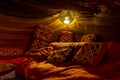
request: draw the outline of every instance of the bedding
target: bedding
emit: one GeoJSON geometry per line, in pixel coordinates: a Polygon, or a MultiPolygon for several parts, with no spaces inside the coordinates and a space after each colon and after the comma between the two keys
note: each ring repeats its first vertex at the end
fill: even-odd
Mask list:
{"type": "Polygon", "coordinates": [[[79,65],[71,65],[71,63],[67,64],[69,63],[53,64],[49,63],[45,61],[41,62],[37,62],[33,61],[25,68],[24,74],[26,78],[26,80],[119,80],[120,78],[120,68],[117,66],[120,66],[120,61],[119,61],[115,63],[111,63],[100,66],[95,67],[91,68],[86,68],[79,65]],[[65,66],[62,66],[63,65],[65,66]]]}
{"type": "Polygon", "coordinates": [[[26,52],[25,57],[29,57],[33,58],[37,60],[42,59],[46,59],[50,52],[53,52],[53,47],[51,46],[46,46],[48,47],[44,47],[39,49],[31,50],[30,48],[30,50],[26,52]]]}
{"type": "MultiPolygon", "coordinates": [[[[48,59],[44,60],[36,60],[32,58],[26,58],[26,61],[18,65],[16,71],[16,75],[22,77],[26,78],[26,80],[120,80],[120,51],[119,46],[120,48],[120,43],[110,42],[74,42],[67,43],[66,41],[65,43],[59,42],[53,42],[55,43],[50,43],[49,46],[53,46],[53,52],[55,51],[55,53],[51,53],[50,51],[48,58],[48,59]],[[66,56],[67,60],[60,60],[60,62],[56,60],[50,61],[49,61],[49,57],[54,56],[60,54],[58,55],[65,54],[58,51],[61,50],[68,48],[66,47],[71,47],[67,49],[70,53],[67,55],[66,56]],[[91,59],[93,63],[92,62],[92,67],[91,64],[88,64],[89,60],[85,63],[88,65],[90,65],[91,66],[82,65],[82,63],[76,64],[76,62],[73,62],[73,60],[77,55],[79,59],[78,53],[81,56],[91,59]],[[95,55],[95,57],[88,56],[88,54],[91,55],[95,54],[93,53],[97,53],[97,55],[95,55]],[[70,48],[72,48],[72,51],[69,51],[70,48]],[[90,46],[86,46],[86,44],[88,45],[90,46]],[[115,55],[112,57],[110,56],[115,55]],[[84,54],[86,55],[81,55],[84,54]]],[[[58,58],[59,60],[59,57],[58,58]]]]}

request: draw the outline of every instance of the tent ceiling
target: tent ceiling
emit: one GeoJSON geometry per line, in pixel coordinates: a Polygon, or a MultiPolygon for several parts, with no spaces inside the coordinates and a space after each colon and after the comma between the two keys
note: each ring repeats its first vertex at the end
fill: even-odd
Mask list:
{"type": "Polygon", "coordinates": [[[120,6],[120,1],[118,0],[61,0],[63,1],[59,0],[1,0],[0,3],[0,13],[12,16],[14,16],[26,18],[39,18],[52,15],[60,12],[61,10],[66,9],[74,10],[83,12],[94,13],[99,13],[100,11],[98,6],[101,5],[103,5],[107,7],[110,11],[115,13],[116,16],[116,12],[118,13],[120,9],[119,10],[120,6]]]}
{"type": "Polygon", "coordinates": [[[79,40],[81,36],[80,35],[88,33],[94,33],[100,35],[100,36],[105,38],[105,41],[120,41],[119,33],[120,31],[120,0],[0,0],[0,46],[16,46],[26,47],[31,42],[34,30],[35,30],[36,26],[41,25],[41,24],[51,28],[53,30],[54,34],[52,39],[54,41],[58,40],[57,37],[62,30],[71,30],[76,33],[76,38],[79,40]],[[74,10],[75,14],[75,18],[72,25],[71,23],[69,26],[69,27],[63,24],[59,19],[59,13],[63,10],[74,10]]]}

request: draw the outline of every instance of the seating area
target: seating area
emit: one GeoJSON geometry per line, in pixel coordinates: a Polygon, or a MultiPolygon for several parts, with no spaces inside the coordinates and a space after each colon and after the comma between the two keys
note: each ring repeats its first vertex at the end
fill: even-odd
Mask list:
{"type": "Polygon", "coordinates": [[[99,42],[95,34],[87,34],[83,35],[80,41],[78,42],[75,41],[74,33],[70,31],[65,31],[61,32],[58,38],[58,42],[51,42],[52,32],[49,28],[45,28],[39,29],[44,26],[39,26],[35,31],[34,35],[34,39],[29,48],[26,52],[23,48],[9,47],[1,47],[0,50],[0,79],[3,80],[6,78],[8,80],[14,79],[17,80],[17,79],[24,80],[36,80],[40,79],[47,80],[54,80],[62,78],[65,78],[64,75],[67,75],[66,80],[76,80],[74,79],[80,80],[78,79],[84,80],[88,80],[88,78],[94,80],[101,80],[105,79],[109,80],[119,80],[119,73],[120,67],[119,69],[120,63],[120,51],[119,46],[120,48],[120,43],[118,42],[99,42]],[[86,72],[82,73],[76,72],[74,76],[73,75],[72,70],[75,69],[75,71],[80,71],[86,72]],[[82,76],[86,73],[90,76],[82,76]],[[46,69],[48,73],[44,74],[44,70],[46,73],[46,69]],[[57,74],[52,74],[54,73],[59,73],[57,74]],[[52,77],[55,75],[57,77],[52,77]],[[96,74],[96,70],[98,71],[96,74]],[[65,72],[63,71],[68,70],[65,72]],[[60,69],[60,74],[59,72],[60,69]],[[100,75],[103,74],[105,75],[100,75]],[[100,77],[95,77],[98,76],[100,77]]]}

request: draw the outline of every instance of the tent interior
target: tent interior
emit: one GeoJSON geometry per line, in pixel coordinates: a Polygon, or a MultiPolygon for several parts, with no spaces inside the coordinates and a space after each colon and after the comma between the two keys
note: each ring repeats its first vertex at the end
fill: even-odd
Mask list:
{"type": "MultiPolygon", "coordinates": [[[[119,74],[120,76],[120,49],[120,42],[119,44],[120,38],[120,0],[0,0],[0,59],[9,60],[6,58],[2,58],[5,57],[9,52],[10,51],[2,48],[3,47],[7,47],[14,52],[14,48],[21,48],[25,51],[29,50],[31,43],[35,40],[34,35],[35,31],[38,26],[43,26],[51,29],[53,33],[50,41],[46,41],[49,43],[55,42],[59,42],[59,36],[62,31],[69,31],[74,33],[75,42],[80,42],[81,39],[84,34],[95,34],[98,38],[97,42],[105,42],[109,43],[114,41],[116,46],[115,46],[109,49],[112,55],[111,54],[109,58],[111,62],[115,60],[115,62],[111,63],[115,67],[111,68],[116,70],[114,71],[119,71],[117,74],[113,75],[112,73],[107,75],[104,75],[107,79],[103,78],[105,79],[104,80],[119,80],[120,79],[119,74]],[[72,19],[70,24],[64,24],[62,21],[62,15],[65,11],[69,11],[69,14],[71,18],[72,19]],[[111,75],[115,76],[114,78],[108,79],[111,75]],[[4,56],[3,53],[6,53],[6,55],[4,56]],[[8,47],[14,47],[12,49],[8,47]],[[117,63],[116,59],[117,60],[119,61],[117,63]]],[[[88,69],[88,71],[90,70],[94,70],[93,73],[97,70],[99,70],[98,72],[104,73],[107,74],[104,69],[111,69],[108,64],[106,67],[106,65],[102,67],[93,69],[88,69]]],[[[33,79],[28,76],[30,75],[26,75],[26,80],[37,80],[41,78],[40,77],[36,75],[34,75],[36,79],[33,79]]],[[[26,73],[28,69],[28,73],[25,74],[28,74],[30,70],[32,75],[32,70],[29,66],[26,71],[26,73]]],[[[40,79],[42,80],[60,80],[58,79],[53,79],[47,78],[49,79],[40,79]]],[[[14,62],[19,62],[19,60],[14,59],[14,62]]],[[[24,69],[22,67],[26,65],[24,65],[17,70],[22,69],[24,69]]],[[[47,66],[47,64],[41,63],[40,64],[47,66]]],[[[2,80],[1,74],[0,72],[0,80],[2,80]]],[[[77,80],[73,78],[74,79],[65,79],[68,80],[77,80]]],[[[50,67],[56,67],[50,64],[50,67]]],[[[103,80],[100,77],[99,79],[96,80],[103,80]]],[[[8,57],[12,56],[11,55],[11,54],[7,56],[8,57]]],[[[4,60],[0,60],[1,63],[4,60]]],[[[97,79],[89,79],[91,80],[95,80],[97,79]]],[[[82,78],[85,80],[89,80],[87,79],[82,78]]],[[[59,79],[62,80],[66,80],[64,79],[59,79]]],[[[38,64],[40,63],[36,63],[34,64],[38,64]]],[[[23,74],[21,72],[21,74],[19,76],[23,74]]],[[[60,76],[58,75],[56,74],[56,76],[60,76]]],[[[63,66],[62,68],[59,69],[63,69],[63,66]]],[[[68,73],[70,73],[69,70],[68,73]]],[[[102,77],[104,77],[103,74],[102,77]]],[[[83,73],[78,73],[81,74],[83,73]]],[[[91,73],[90,76],[91,78],[91,73]]],[[[63,77],[66,78],[68,77],[63,77]]],[[[81,78],[77,79],[78,80],[81,78]]]]}
{"type": "Polygon", "coordinates": [[[100,41],[120,41],[120,36],[119,32],[120,28],[120,1],[118,0],[74,0],[75,1],[65,0],[62,1],[58,0],[25,0],[27,1],[19,0],[13,0],[5,1],[7,0],[4,0],[0,1],[0,46],[18,46],[25,47],[29,45],[32,39],[32,35],[37,25],[43,25],[52,28],[53,32],[55,33],[53,36],[52,41],[56,41],[57,37],[58,34],[63,30],[70,30],[74,32],[76,36],[77,39],[80,39],[82,34],[92,33],[96,34],[101,37],[100,41]],[[61,22],[59,16],[62,10],[70,10],[74,12],[74,21],[70,24],[66,26],[65,24],[61,22]]]}

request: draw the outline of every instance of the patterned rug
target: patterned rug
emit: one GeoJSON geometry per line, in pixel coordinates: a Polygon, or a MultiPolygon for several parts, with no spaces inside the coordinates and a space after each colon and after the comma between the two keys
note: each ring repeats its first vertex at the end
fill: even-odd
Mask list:
{"type": "Polygon", "coordinates": [[[12,63],[4,62],[0,62],[0,80],[25,80],[25,79],[17,77],[16,76],[15,74],[16,64],[12,63]]]}

